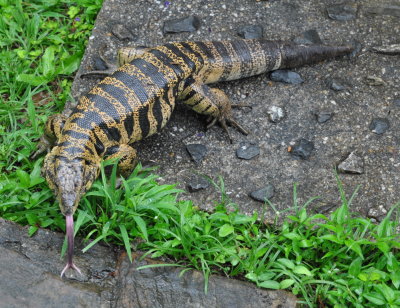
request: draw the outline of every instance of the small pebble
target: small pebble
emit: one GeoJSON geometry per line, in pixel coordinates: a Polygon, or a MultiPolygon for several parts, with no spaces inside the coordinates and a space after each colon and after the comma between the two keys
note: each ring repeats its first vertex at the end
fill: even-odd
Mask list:
{"type": "Polygon", "coordinates": [[[208,180],[203,177],[199,175],[192,175],[187,184],[188,190],[191,192],[196,192],[209,187],[210,183],[208,180]]]}
{"type": "Polygon", "coordinates": [[[108,67],[104,61],[100,57],[96,56],[95,58],[94,56],[94,69],[96,70],[103,71],[108,69],[108,67]]]}
{"type": "Polygon", "coordinates": [[[314,208],[314,212],[322,214],[325,214],[333,210],[337,205],[333,203],[324,203],[314,208]]]}
{"type": "Polygon", "coordinates": [[[199,164],[204,158],[207,152],[207,147],[201,144],[189,144],[185,146],[192,159],[195,163],[199,164]]]}
{"type": "Polygon", "coordinates": [[[389,129],[390,125],[388,119],[384,118],[373,118],[369,126],[369,129],[374,133],[378,134],[382,134],[384,133],[389,129]]]}
{"type": "Polygon", "coordinates": [[[256,144],[248,142],[242,142],[239,144],[239,148],[236,150],[236,154],[238,158],[242,159],[249,160],[257,156],[260,152],[260,148],[256,144]]]}
{"type": "Polygon", "coordinates": [[[399,107],[400,107],[400,97],[396,98],[393,100],[393,102],[394,106],[399,107]]]}
{"type": "Polygon", "coordinates": [[[346,89],[346,87],[341,80],[334,78],[328,81],[328,83],[329,87],[333,90],[338,91],[342,91],[346,89]]]}
{"type": "Polygon", "coordinates": [[[372,7],[366,7],[365,10],[367,13],[375,15],[389,15],[397,17],[400,17],[400,5],[385,3],[380,5],[372,7]]]}
{"type": "Polygon", "coordinates": [[[358,156],[358,155],[353,152],[351,152],[346,159],[339,163],[338,167],[338,171],[343,173],[358,174],[363,174],[364,172],[364,163],[361,157],[358,156]]]}
{"type": "Polygon", "coordinates": [[[343,4],[338,4],[331,6],[327,7],[327,13],[329,17],[330,18],[334,20],[345,21],[351,20],[356,18],[357,11],[357,7],[355,4],[349,3],[341,3],[343,4]]]}
{"type": "Polygon", "coordinates": [[[376,76],[369,75],[371,76],[367,76],[364,81],[365,81],[366,84],[372,86],[380,86],[385,85],[385,81],[381,78],[376,76]]]}
{"type": "Polygon", "coordinates": [[[270,76],[271,80],[278,82],[282,82],[290,84],[300,84],[304,82],[304,81],[298,73],[292,71],[286,70],[275,70],[277,71],[273,71],[270,76]]]}
{"type": "Polygon", "coordinates": [[[257,39],[262,38],[263,34],[263,29],[261,26],[257,25],[246,25],[237,30],[237,34],[241,37],[245,39],[257,39]]]}
{"type": "Polygon", "coordinates": [[[298,140],[295,145],[291,148],[290,152],[292,156],[305,160],[309,158],[311,154],[314,149],[314,143],[303,138],[299,140],[298,140]]]}
{"type": "Polygon", "coordinates": [[[382,221],[383,218],[386,217],[387,213],[387,210],[382,206],[377,207],[379,208],[370,208],[367,214],[367,217],[373,219],[374,219],[378,222],[382,221]]]}
{"type": "Polygon", "coordinates": [[[322,124],[328,121],[332,118],[333,114],[332,112],[326,111],[321,111],[315,114],[318,123],[322,124]]]}
{"type": "Polygon", "coordinates": [[[112,34],[118,38],[119,40],[124,41],[128,40],[130,41],[134,41],[138,38],[136,36],[132,34],[133,33],[122,24],[114,24],[111,30],[112,34]]]}
{"type": "Polygon", "coordinates": [[[270,106],[267,112],[269,120],[274,123],[278,123],[279,122],[283,119],[285,115],[284,111],[281,107],[275,106],[270,106]]]}
{"type": "Polygon", "coordinates": [[[172,33],[189,32],[193,32],[199,29],[200,25],[200,20],[195,16],[187,16],[187,17],[165,21],[163,27],[163,34],[172,33]]]}
{"type": "Polygon", "coordinates": [[[267,200],[270,200],[274,195],[274,191],[275,189],[273,185],[271,184],[269,184],[264,187],[255,191],[249,193],[249,196],[253,199],[257,201],[263,202],[267,202],[267,200]]]}
{"type": "Polygon", "coordinates": [[[374,50],[376,52],[389,55],[400,55],[400,44],[391,44],[393,45],[389,45],[373,47],[372,50],[374,50]]]}
{"type": "Polygon", "coordinates": [[[293,39],[293,42],[300,45],[307,45],[318,44],[322,44],[322,42],[318,33],[315,29],[311,29],[309,30],[304,32],[299,36],[293,39]]]}

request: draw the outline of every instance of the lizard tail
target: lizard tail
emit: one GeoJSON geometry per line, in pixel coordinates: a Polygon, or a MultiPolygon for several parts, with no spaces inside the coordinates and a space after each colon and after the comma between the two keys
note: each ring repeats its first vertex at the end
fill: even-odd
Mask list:
{"type": "Polygon", "coordinates": [[[333,58],[351,53],[355,48],[351,46],[338,46],[316,45],[297,45],[293,43],[281,42],[279,46],[281,53],[281,59],[280,68],[292,68],[302,66],[304,65],[317,63],[327,59],[333,58]]]}

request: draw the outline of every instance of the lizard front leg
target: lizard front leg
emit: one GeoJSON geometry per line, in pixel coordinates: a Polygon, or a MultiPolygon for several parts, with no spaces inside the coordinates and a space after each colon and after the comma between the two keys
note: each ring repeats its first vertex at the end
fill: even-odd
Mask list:
{"type": "Polygon", "coordinates": [[[59,114],[54,114],[48,118],[46,122],[45,127],[44,135],[41,137],[36,150],[31,156],[32,159],[34,159],[45,151],[49,152],[61,135],[62,130],[64,126],[66,120],[66,116],[59,114]]]}
{"type": "Polygon", "coordinates": [[[229,99],[225,93],[218,89],[212,88],[192,78],[187,80],[183,86],[183,89],[178,97],[178,99],[187,105],[192,109],[198,113],[210,116],[212,119],[211,123],[206,127],[209,128],[219,122],[227,134],[231,143],[232,139],[227,128],[227,122],[235,127],[242,133],[246,135],[249,134],[247,130],[234,120],[231,109],[232,105],[229,99]]]}
{"type": "Polygon", "coordinates": [[[106,150],[105,155],[106,160],[118,158],[119,159],[118,166],[118,170],[121,175],[125,176],[129,176],[133,169],[137,163],[137,153],[135,149],[129,145],[122,144],[120,145],[111,147],[106,150]]]}
{"type": "Polygon", "coordinates": [[[133,60],[141,55],[149,49],[143,46],[137,46],[133,47],[124,47],[119,49],[117,55],[117,64],[111,63],[108,61],[104,55],[104,50],[100,51],[99,55],[100,59],[104,62],[108,69],[102,70],[96,70],[90,71],[81,75],[83,77],[95,75],[103,75],[107,76],[112,74],[115,70],[127,63],[129,63],[133,60]]]}

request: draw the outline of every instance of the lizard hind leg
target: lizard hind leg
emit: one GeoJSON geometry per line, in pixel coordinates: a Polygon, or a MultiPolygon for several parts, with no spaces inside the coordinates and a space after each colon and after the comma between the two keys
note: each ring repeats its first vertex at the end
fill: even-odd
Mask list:
{"type": "MultiPolygon", "coordinates": [[[[105,160],[115,159],[119,159],[118,166],[118,173],[125,177],[129,176],[133,169],[137,163],[137,153],[135,149],[129,145],[123,144],[114,146],[107,149],[105,153],[105,160]]],[[[111,170],[106,170],[108,174],[111,170]]]]}
{"type": "Polygon", "coordinates": [[[218,121],[227,134],[231,143],[232,139],[228,130],[227,125],[228,124],[232,125],[242,133],[247,135],[248,131],[241,126],[233,117],[232,111],[231,109],[232,105],[228,97],[222,90],[211,88],[206,85],[196,81],[188,83],[182,91],[179,99],[199,114],[209,115],[212,120],[208,125],[207,128],[214,126],[218,121]]]}

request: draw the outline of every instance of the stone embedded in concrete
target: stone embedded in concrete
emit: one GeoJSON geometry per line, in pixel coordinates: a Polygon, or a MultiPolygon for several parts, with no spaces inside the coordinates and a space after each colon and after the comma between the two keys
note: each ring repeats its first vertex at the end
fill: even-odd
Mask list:
{"type": "MultiPolygon", "coordinates": [[[[375,5],[371,6],[365,5],[364,9],[367,14],[378,15],[387,15],[396,17],[400,17],[400,6],[395,3],[381,3],[383,4],[375,5]]],[[[373,4],[377,4],[375,3],[370,3],[373,4]]]]}
{"type": "Polygon", "coordinates": [[[206,146],[202,144],[188,144],[187,143],[186,148],[192,159],[195,163],[199,164],[204,158],[208,151],[206,146]]]}
{"type": "Polygon", "coordinates": [[[272,72],[270,76],[271,80],[278,82],[283,82],[285,83],[297,85],[303,83],[304,81],[298,73],[292,71],[286,70],[277,70],[272,72]]]}
{"type": "Polygon", "coordinates": [[[260,189],[250,192],[249,195],[252,198],[257,201],[263,202],[267,202],[267,200],[269,200],[273,197],[275,193],[275,189],[273,185],[271,184],[269,184],[264,187],[260,189]]]}
{"type": "Polygon", "coordinates": [[[210,186],[210,182],[204,177],[200,175],[194,174],[193,174],[187,182],[187,186],[189,191],[192,192],[196,192],[209,187],[210,186]]]}
{"type": "Polygon", "coordinates": [[[343,173],[362,174],[364,173],[364,162],[362,158],[355,153],[351,152],[346,159],[341,162],[338,166],[338,171],[343,173]]]}
{"type": "Polygon", "coordinates": [[[237,32],[240,37],[246,39],[258,39],[263,37],[263,30],[262,26],[258,25],[246,25],[240,28],[239,28],[237,32]]]}
{"type": "Polygon", "coordinates": [[[236,156],[241,159],[248,160],[252,159],[259,155],[260,151],[260,150],[259,146],[253,143],[249,142],[242,142],[239,144],[239,148],[236,151],[236,156]]]}
{"type": "Polygon", "coordinates": [[[276,123],[280,122],[285,116],[285,114],[284,109],[278,106],[270,106],[267,111],[268,117],[271,122],[276,123]]]}
{"type": "Polygon", "coordinates": [[[340,21],[348,21],[356,18],[357,12],[357,5],[353,3],[340,3],[342,4],[337,4],[327,7],[327,12],[329,17],[332,19],[340,21]]]}
{"type": "Polygon", "coordinates": [[[400,55],[400,44],[392,44],[390,45],[386,45],[373,47],[372,50],[374,50],[376,52],[389,55],[400,55]]]}
{"type": "Polygon", "coordinates": [[[304,159],[304,160],[309,159],[315,147],[313,142],[308,140],[304,138],[300,138],[302,139],[297,140],[295,144],[291,147],[290,152],[293,157],[297,158],[304,159]]]}
{"type": "Polygon", "coordinates": [[[198,17],[196,16],[188,16],[186,17],[177,19],[167,20],[164,22],[163,31],[164,34],[170,33],[189,32],[193,32],[197,30],[200,26],[200,21],[198,17]]]}
{"type": "Polygon", "coordinates": [[[293,43],[294,42],[297,44],[306,45],[317,44],[321,44],[323,43],[316,29],[311,29],[302,33],[298,36],[293,39],[293,43]]]}
{"type": "Polygon", "coordinates": [[[333,78],[329,80],[328,81],[328,86],[333,90],[338,91],[342,91],[346,89],[346,86],[343,81],[337,78],[333,78]]]}
{"type": "Polygon", "coordinates": [[[372,119],[371,124],[370,122],[369,129],[374,133],[380,135],[385,133],[390,127],[390,123],[388,119],[386,118],[377,117],[377,118],[372,119]]]}
{"type": "Polygon", "coordinates": [[[328,111],[320,111],[316,113],[315,114],[317,122],[321,124],[326,122],[330,120],[332,118],[333,114],[332,112],[328,111]]]}

